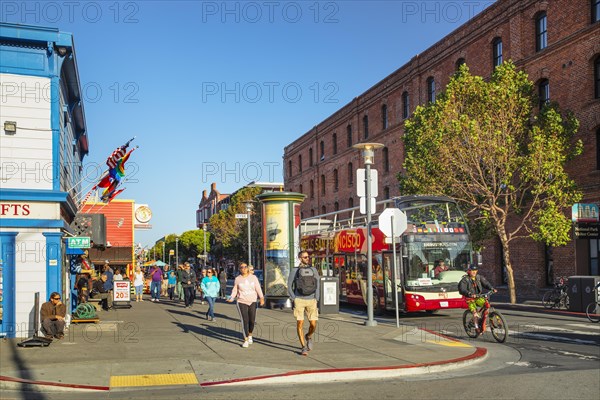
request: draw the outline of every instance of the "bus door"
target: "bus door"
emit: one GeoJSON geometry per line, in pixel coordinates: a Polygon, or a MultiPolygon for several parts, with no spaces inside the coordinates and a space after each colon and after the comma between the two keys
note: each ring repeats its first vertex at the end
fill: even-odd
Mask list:
{"type": "Polygon", "coordinates": [[[383,252],[383,274],[384,282],[383,289],[384,287],[386,309],[390,310],[394,310],[395,305],[394,292],[394,287],[398,290],[398,305],[400,310],[404,310],[404,297],[401,290],[402,286],[400,270],[401,260],[401,252],[396,252],[396,270],[395,272],[396,284],[394,285],[393,278],[393,252],[383,252]]]}

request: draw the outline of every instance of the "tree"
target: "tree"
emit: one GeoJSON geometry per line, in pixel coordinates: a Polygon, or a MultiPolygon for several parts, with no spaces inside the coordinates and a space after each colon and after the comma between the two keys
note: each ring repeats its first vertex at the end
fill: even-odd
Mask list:
{"type": "Polygon", "coordinates": [[[536,116],[536,99],[533,93],[533,84],[524,72],[518,71],[511,61],[497,67],[489,81],[470,74],[467,66],[463,65],[436,101],[424,107],[419,106],[411,119],[406,122],[404,139],[405,149],[404,172],[398,174],[402,194],[423,193],[445,195],[454,198],[466,209],[471,220],[472,232],[478,234],[477,242],[496,234],[502,246],[511,303],[516,303],[516,293],[510,244],[515,240],[526,236],[551,246],[565,245],[570,239],[571,221],[564,215],[564,209],[579,201],[582,195],[565,171],[565,163],[582,152],[582,143],[573,139],[578,127],[578,121],[570,114],[562,115],[557,104],[545,104],[536,116]]]}

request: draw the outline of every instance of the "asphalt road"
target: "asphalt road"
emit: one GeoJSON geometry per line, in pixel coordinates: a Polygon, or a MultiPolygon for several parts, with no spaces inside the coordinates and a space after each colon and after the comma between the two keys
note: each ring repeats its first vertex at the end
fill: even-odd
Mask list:
{"type": "MultiPolygon", "coordinates": [[[[4,391],[0,397],[4,399],[58,399],[62,400],[99,399],[252,399],[400,399],[570,399],[597,399],[600,392],[600,324],[591,324],[583,316],[567,315],[539,310],[525,311],[509,309],[500,309],[509,323],[510,329],[509,339],[503,344],[496,343],[489,333],[477,339],[468,339],[460,327],[462,311],[449,311],[433,315],[415,314],[401,317],[401,323],[415,325],[468,341],[474,345],[486,347],[489,351],[489,358],[482,363],[450,372],[409,377],[403,379],[344,382],[316,385],[240,387],[202,388],[198,387],[156,388],[133,391],[102,393],[48,393],[25,395],[20,392],[4,391]]],[[[376,317],[379,324],[395,324],[395,316],[376,317]]],[[[343,313],[365,313],[358,308],[344,308],[343,313]]]]}

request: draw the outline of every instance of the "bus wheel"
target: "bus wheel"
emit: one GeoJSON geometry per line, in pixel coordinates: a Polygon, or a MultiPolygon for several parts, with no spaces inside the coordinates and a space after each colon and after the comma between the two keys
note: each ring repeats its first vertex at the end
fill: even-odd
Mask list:
{"type": "Polygon", "coordinates": [[[436,309],[434,310],[425,310],[427,314],[435,314],[440,310],[436,309]]]}

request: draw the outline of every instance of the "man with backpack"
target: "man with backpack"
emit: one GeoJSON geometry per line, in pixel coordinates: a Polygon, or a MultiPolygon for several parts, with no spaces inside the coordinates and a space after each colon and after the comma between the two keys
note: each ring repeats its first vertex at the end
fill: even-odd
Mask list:
{"type": "Polygon", "coordinates": [[[294,315],[297,321],[297,332],[302,349],[301,354],[307,356],[309,351],[313,349],[313,335],[316,329],[318,317],[318,304],[320,293],[320,281],[318,271],[309,264],[309,254],[305,251],[301,251],[298,255],[300,262],[299,266],[293,269],[288,278],[288,293],[293,305],[294,315]],[[310,326],[307,334],[305,335],[303,329],[305,314],[308,318],[310,326]]]}

